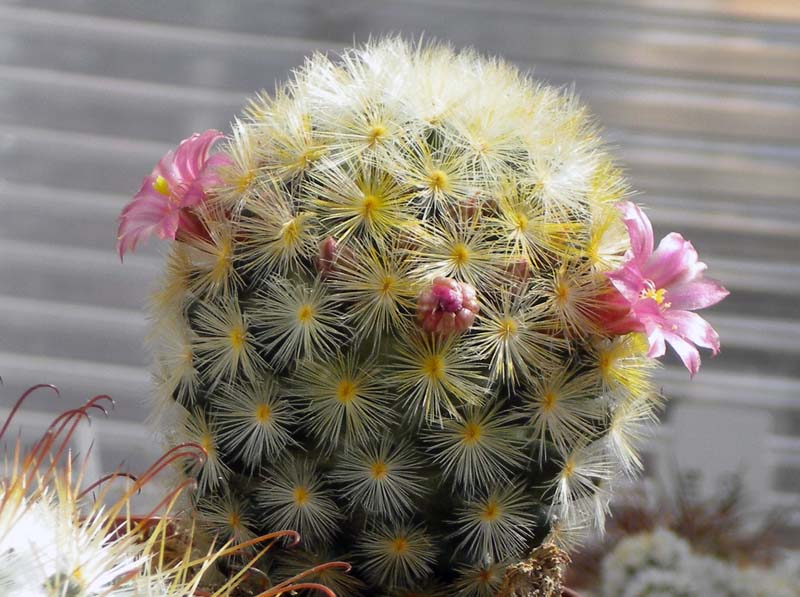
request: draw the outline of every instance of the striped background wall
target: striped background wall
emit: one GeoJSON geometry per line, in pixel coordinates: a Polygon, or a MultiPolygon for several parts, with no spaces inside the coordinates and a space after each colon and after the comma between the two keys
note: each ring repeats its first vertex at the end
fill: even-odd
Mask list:
{"type": "Polygon", "coordinates": [[[393,0],[0,0],[0,376],[3,408],[28,385],[44,381],[58,384],[64,392],[59,402],[44,394],[31,402],[23,418],[28,435],[43,427],[50,414],[98,393],[112,393],[118,404],[112,419],[87,427],[75,441],[82,450],[95,443],[91,467],[95,474],[126,462],[135,470],[158,453],[142,426],[149,386],[142,306],[161,262],[155,242],[120,265],[113,250],[116,214],[161,153],[192,132],[212,127],[223,129],[248,94],[281,79],[313,49],[332,50],[384,31],[435,37],[505,56],[556,85],[574,85],[600,119],[660,233],[678,229],[693,241],[713,272],[734,294],[708,317],[723,337],[723,354],[708,360],[694,382],[670,359],[662,376],[665,392],[674,399],[656,443],[656,461],[670,462],[673,450],[699,434],[680,422],[702,417],[701,433],[714,449],[736,450],[714,441],[732,412],[763,422],[763,435],[754,431],[746,454],[759,471],[746,477],[765,503],[782,506],[800,529],[800,103],[800,3],[796,0],[393,0]]]}

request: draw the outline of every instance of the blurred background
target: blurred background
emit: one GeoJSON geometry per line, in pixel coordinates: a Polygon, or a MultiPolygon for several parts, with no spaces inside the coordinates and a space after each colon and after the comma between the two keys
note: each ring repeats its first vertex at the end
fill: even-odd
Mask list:
{"type": "Polygon", "coordinates": [[[75,436],[76,448],[84,454],[93,444],[89,478],[124,465],[135,471],[156,457],[160,449],[144,427],[150,383],[143,340],[147,329],[143,308],[166,249],[155,241],[120,264],[114,249],[116,217],[160,155],[193,132],[215,127],[225,131],[248,96],[283,79],[314,50],[335,53],[345,46],[385,32],[445,40],[507,58],[553,85],[574,87],[597,116],[656,227],[657,237],[676,229],[692,240],[712,273],[731,290],[731,296],[706,316],[722,336],[723,351],[715,360],[704,354],[704,366],[694,382],[673,358],[659,375],[671,402],[647,451],[647,476],[669,481],[678,470],[701,494],[712,495],[740,474],[750,503],[761,509],[778,508],[786,515],[785,535],[800,545],[800,119],[800,0],[253,0],[0,0],[0,377],[0,421],[21,391],[37,382],[55,383],[63,390],[60,400],[43,394],[28,403],[20,420],[26,437],[40,434],[53,415],[98,393],[111,393],[118,405],[109,420],[97,420],[75,436]]]}

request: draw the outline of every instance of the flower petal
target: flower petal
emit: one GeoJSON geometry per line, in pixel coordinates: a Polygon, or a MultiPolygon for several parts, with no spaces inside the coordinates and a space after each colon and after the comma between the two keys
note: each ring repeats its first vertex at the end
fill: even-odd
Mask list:
{"type": "Polygon", "coordinates": [[[709,307],[719,302],[730,294],[723,286],[716,281],[711,279],[700,278],[695,280],[679,284],[668,289],[666,299],[670,304],[672,309],[681,310],[694,310],[709,307]]]}
{"type": "Polygon", "coordinates": [[[139,242],[154,233],[163,238],[174,238],[178,223],[178,212],[173,210],[168,198],[145,186],[141,192],[124,208],[120,216],[117,237],[117,247],[121,260],[125,252],[133,251],[139,242]]]}
{"type": "Polygon", "coordinates": [[[624,201],[617,204],[618,209],[622,212],[624,222],[629,234],[631,246],[632,261],[638,262],[647,260],[653,252],[654,242],[652,226],[648,218],[641,209],[634,202],[624,201]]]}
{"type": "Polygon", "coordinates": [[[121,257],[128,251],[132,251],[140,241],[153,233],[163,238],[175,239],[180,232],[182,238],[204,234],[203,226],[194,214],[189,213],[189,209],[199,206],[205,199],[205,192],[208,186],[220,182],[215,169],[220,165],[232,162],[226,154],[208,155],[212,144],[224,136],[220,131],[208,130],[182,141],[174,152],[169,150],[159,161],[149,176],[145,177],[139,191],[120,214],[117,247],[121,257]]]}
{"type": "Polygon", "coordinates": [[[677,334],[664,331],[664,336],[666,340],[679,356],[692,377],[698,372],[701,364],[700,354],[695,346],[677,334]]]}
{"type": "Polygon", "coordinates": [[[206,196],[206,192],[209,188],[220,185],[222,181],[217,171],[218,167],[230,165],[233,163],[231,159],[227,154],[221,153],[215,153],[208,158],[196,179],[192,181],[181,200],[181,207],[195,207],[202,204],[205,200],[206,196]]]}
{"type": "Polygon", "coordinates": [[[606,274],[607,278],[609,279],[616,290],[631,303],[636,302],[640,297],[641,291],[645,283],[644,279],[638,268],[634,264],[626,263],[617,270],[606,274]]]}
{"type": "Polygon", "coordinates": [[[711,349],[715,355],[718,353],[720,344],[718,334],[708,322],[694,312],[679,310],[668,310],[664,315],[667,325],[667,329],[670,334],[677,334],[699,346],[711,349]]]}
{"type": "Polygon", "coordinates": [[[660,242],[658,247],[642,268],[643,275],[653,281],[657,288],[666,288],[696,279],[707,267],[705,263],[698,261],[698,255],[691,242],[685,240],[683,236],[678,233],[673,232],[664,237],[660,242]]]}
{"type": "Polygon", "coordinates": [[[639,322],[641,327],[647,335],[649,347],[648,357],[655,358],[662,356],[665,352],[664,337],[663,328],[665,323],[663,318],[663,314],[659,306],[655,300],[647,298],[639,300],[632,306],[630,317],[639,322]]]}
{"type": "Polygon", "coordinates": [[[164,178],[167,182],[169,189],[175,188],[181,183],[181,179],[179,173],[175,171],[173,166],[174,160],[174,150],[168,150],[156,165],[151,174],[145,181],[149,178],[151,186],[159,176],[164,178]]]}
{"type": "Polygon", "coordinates": [[[198,177],[202,171],[208,159],[208,153],[212,145],[218,140],[225,136],[220,132],[212,128],[201,133],[195,133],[189,138],[182,141],[175,152],[173,163],[173,168],[183,182],[188,182],[192,181],[198,177]]]}
{"type": "Polygon", "coordinates": [[[647,343],[650,347],[647,353],[647,358],[652,359],[656,359],[663,356],[667,349],[664,343],[664,333],[662,329],[656,325],[649,327],[646,333],[647,335],[647,343]]]}

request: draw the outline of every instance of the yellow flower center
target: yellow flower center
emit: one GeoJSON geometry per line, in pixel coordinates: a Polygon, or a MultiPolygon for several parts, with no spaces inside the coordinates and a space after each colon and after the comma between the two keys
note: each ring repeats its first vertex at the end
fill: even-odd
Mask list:
{"type": "Polygon", "coordinates": [[[447,175],[444,171],[437,169],[430,173],[428,179],[429,185],[432,190],[436,191],[440,191],[447,190],[449,179],[447,175]]]}
{"type": "Polygon", "coordinates": [[[507,339],[512,336],[516,333],[518,328],[517,324],[514,320],[510,318],[506,318],[501,322],[499,331],[500,333],[500,338],[507,339]]]}
{"type": "Polygon", "coordinates": [[[465,425],[463,433],[464,437],[464,443],[470,444],[474,444],[481,440],[482,432],[480,425],[474,422],[470,422],[465,425]]]}
{"type": "Polygon", "coordinates": [[[557,397],[555,393],[551,391],[546,391],[543,397],[542,404],[542,409],[546,412],[552,411],[555,406],[557,402],[557,397]]]}
{"type": "Polygon", "coordinates": [[[575,463],[574,459],[570,457],[566,461],[563,468],[561,473],[561,477],[566,479],[572,477],[575,471],[575,463]]]}
{"type": "Polygon", "coordinates": [[[84,577],[81,566],[77,566],[73,571],[71,576],[78,584],[83,585],[84,581],[84,577]]]}
{"type": "Polygon", "coordinates": [[[405,554],[408,550],[409,546],[407,539],[403,537],[397,537],[390,542],[390,549],[393,554],[397,555],[401,555],[405,554]]]}
{"type": "Polygon", "coordinates": [[[236,326],[231,329],[229,336],[230,344],[233,349],[237,352],[241,351],[244,347],[246,339],[246,332],[242,326],[236,326]]]}
{"type": "Polygon", "coordinates": [[[302,324],[306,325],[313,321],[314,317],[314,310],[312,306],[307,304],[304,304],[298,309],[297,314],[298,321],[302,324]]]}
{"type": "Polygon", "coordinates": [[[376,480],[381,480],[385,478],[388,472],[388,468],[385,462],[381,460],[379,460],[372,464],[370,470],[371,476],[376,480]]]}
{"type": "Polygon", "coordinates": [[[478,581],[482,584],[487,584],[491,582],[493,578],[492,570],[488,569],[482,569],[478,572],[477,577],[478,581]]]}
{"type": "Polygon", "coordinates": [[[299,236],[299,228],[296,219],[293,218],[282,225],[281,234],[281,238],[286,246],[290,246],[296,243],[299,236]]]}
{"type": "Polygon", "coordinates": [[[153,183],[152,185],[154,190],[159,193],[167,197],[171,196],[169,186],[167,180],[163,177],[159,175],[153,183]]]}
{"type": "Polygon", "coordinates": [[[555,293],[556,300],[560,305],[564,305],[568,302],[570,293],[570,288],[568,284],[564,281],[559,281],[554,289],[555,293]]]}
{"type": "Polygon", "coordinates": [[[654,286],[649,286],[641,291],[641,298],[644,299],[649,298],[655,300],[658,305],[663,305],[666,293],[666,289],[662,288],[657,290],[654,286]]]}
{"type": "Polygon", "coordinates": [[[259,404],[256,409],[255,416],[256,421],[260,424],[264,424],[270,421],[272,416],[272,411],[271,407],[267,404],[259,404]]]}
{"type": "Polygon", "coordinates": [[[215,448],[213,438],[208,432],[200,437],[198,442],[208,455],[210,457],[215,454],[215,448]]]}
{"type": "Polygon", "coordinates": [[[371,194],[365,196],[361,204],[361,216],[365,219],[370,220],[374,218],[376,212],[380,207],[380,198],[375,195],[371,194]]]}
{"type": "Polygon", "coordinates": [[[305,486],[299,486],[294,489],[293,495],[293,499],[296,505],[301,507],[306,505],[310,498],[310,492],[305,486]]]}
{"type": "Polygon", "coordinates": [[[367,138],[369,146],[373,146],[380,142],[385,137],[387,133],[387,129],[382,125],[374,125],[367,134],[367,138]]]}
{"type": "Polygon", "coordinates": [[[452,247],[451,257],[454,263],[458,266],[463,266],[469,261],[470,257],[470,253],[468,247],[463,243],[458,243],[452,247]]]}
{"type": "Polygon", "coordinates": [[[518,232],[524,232],[527,230],[529,222],[527,216],[521,213],[517,213],[513,215],[513,221],[514,225],[518,232]]]}
{"type": "Polygon", "coordinates": [[[599,356],[598,361],[598,365],[600,369],[605,377],[611,369],[615,363],[615,359],[611,355],[606,352],[602,352],[599,356]]]}
{"type": "Polygon", "coordinates": [[[241,174],[238,178],[236,182],[236,186],[237,190],[241,193],[245,192],[249,187],[255,177],[256,172],[251,170],[241,174]]]}
{"type": "Polygon", "coordinates": [[[339,382],[336,391],[336,399],[343,404],[349,404],[356,397],[357,389],[355,384],[347,378],[339,382]]]}
{"type": "Polygon", "coordinates": [[[390,276],[383,277],[383,280],[380,289],[381,294],[385,296],[390,294],[395,286],[395,282],[394,278],[390,276]]]}
{"type": "Polygon", "coordinates": [[[492,499],[487,502],[480,515],[481,519],[485,522],[492,522],[498,519],[502,513],[502,509],[495,499],[492,499]]]}
{"type": "Polygon", "coordinates": [[[426,376],[432,379],[439,379],[442,375],[444,367],[443,360],[439,355],[432,355],[424,360],[422,368],[423,371],[426,376]]]}
{"type": "Polygon", "coordinates": [[[216,260],[209,276],[218,284],[223,283],[229,274],[231,266],[231,258],[233,251],[230,238],[220,239],[219,243],[214,247],[216,254],[216,260]]]}

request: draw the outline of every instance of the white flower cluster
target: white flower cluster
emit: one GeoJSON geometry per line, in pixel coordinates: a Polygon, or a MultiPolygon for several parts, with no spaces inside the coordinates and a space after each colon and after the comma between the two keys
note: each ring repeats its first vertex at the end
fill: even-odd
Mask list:
{"type": "Polygon", "coordinates": [[[788,561],[773,569],[754,566],[743,568],[734,563],[695,553],[687,541],[670,530],[659,528],[652,532],[637,534],[622,540],[602,562],[602,597],[797,597],[800,593],[800,567],[796,561],[788,561]]]}

